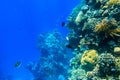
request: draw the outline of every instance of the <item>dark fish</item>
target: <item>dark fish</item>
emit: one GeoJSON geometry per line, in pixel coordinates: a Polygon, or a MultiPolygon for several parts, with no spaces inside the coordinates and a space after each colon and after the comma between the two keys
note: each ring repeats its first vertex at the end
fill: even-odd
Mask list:
{"type": "Polygon", "coordinates": [[[73,49],[73,46],[69,44],[67,44],[66,47],[68,48],[73,49]]]}
{"type": "Polygon", "coordinates": [[[22,62],[21,61],[17,61],[14,65],[15,68],[17,68],[21,66],[22,62]]]}
{"type": "Polygon", "coordinates": [[[65,26],[65,22],[62,22],[61,25],[63,28],[65,26]]]}

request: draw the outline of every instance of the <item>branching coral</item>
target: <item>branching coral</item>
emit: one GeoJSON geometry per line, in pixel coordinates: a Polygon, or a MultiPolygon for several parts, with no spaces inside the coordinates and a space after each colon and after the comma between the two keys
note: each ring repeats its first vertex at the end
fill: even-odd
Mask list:
{"type": "Polygon", "coordinates": [[[114,38],[116,35],[116,37],[120,36],[119,34],[120,32],[120,28],[110,29],[113,28],[115,27],[113,26],[117,26],[117,21],[113,18],[109,20],[106,18],[104,18],[101,23],[98,23],[95,28],[94,31],[94,32],[99,33],[104,33],[105,34],[105,38],[106,37],[110,36],[114,38]]]}

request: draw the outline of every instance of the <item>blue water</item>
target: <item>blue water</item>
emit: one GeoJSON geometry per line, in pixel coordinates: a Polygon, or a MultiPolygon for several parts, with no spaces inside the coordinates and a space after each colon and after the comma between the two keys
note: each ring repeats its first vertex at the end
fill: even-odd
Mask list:
{"type": "Polygon", "coordinates": [[[36,47],[37,43],[37,38],[40,33],[45,32],[51,31],[55,29],[59,30],[65,38],[67,32],[68,32],[66,28],[61,26],[61,22],[63,21],[67,22],[66,21],[67,16],[71,13],[72,9],[81,1],[79,0],[1,0],[0,3],[0,80],[1,78],[5,80],[6,77],[12,77],[12,80],[31,80],[33,76],[32,75],[25,67],[28,62],[31,61],[37,61],[40,55],[40,53],[36,47]],[[14,65],[17,62],[15,61],[19,61],[19,59],[22,63],[20,68],[15,68],[14,65]]]}

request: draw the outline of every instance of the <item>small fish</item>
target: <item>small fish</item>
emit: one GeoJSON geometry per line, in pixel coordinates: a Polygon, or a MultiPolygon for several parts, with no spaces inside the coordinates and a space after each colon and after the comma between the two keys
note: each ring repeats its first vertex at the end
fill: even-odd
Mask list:
{"type": "Polygon", "coordinates": [[[69,44],[67,44],[66,47],[68,48],[73,49],[73,46],[69,44]]]}
{"type": "Polygon", "coordinates": [[[63,28],[65,26],[65,22],[62,22],[61,25],[63,28]]]}
{"type": "Polygon", "coordinates": [[[66,40],[69,41],[69,37],[67,35],[66,40]]]}
{"type": "Polygon", "coordinates": [[[17,61],[14,65],[15,68],[19,68],[21,66],[22,62],[21,61],[17,61]]]}

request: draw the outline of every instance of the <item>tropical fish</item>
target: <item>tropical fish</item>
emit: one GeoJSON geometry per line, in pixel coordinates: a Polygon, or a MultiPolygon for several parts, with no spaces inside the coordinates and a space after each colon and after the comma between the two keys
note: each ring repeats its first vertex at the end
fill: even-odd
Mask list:
{"type": "Polygon", "coordinates": [[[69,37],[67,35],[66,40],[69,41],[69,37]]]}
{"type": "Polygon", "coordinates": [[[61,25],[63,28],[65,26],[65,22],[62,22],[61,25]]]}
{"type": "Polygon", "coordinates": [[[67,44],[66,47],[72,49],[74,48],[73,45],[69,44],[67,44]]]}
{"type": "Polygon", "coordinates": [[[15,68],[19,68],[21,66],[22,62],[21,61],[17,61],[14,65],[15,68]]]}

